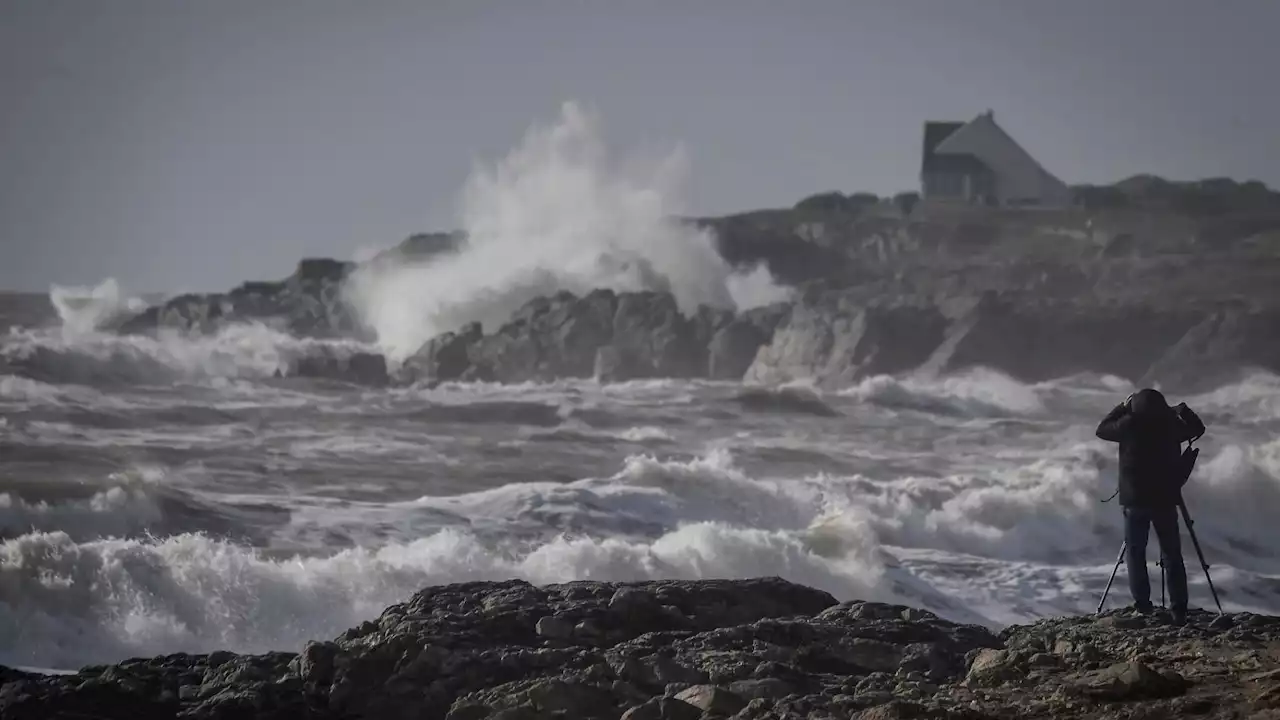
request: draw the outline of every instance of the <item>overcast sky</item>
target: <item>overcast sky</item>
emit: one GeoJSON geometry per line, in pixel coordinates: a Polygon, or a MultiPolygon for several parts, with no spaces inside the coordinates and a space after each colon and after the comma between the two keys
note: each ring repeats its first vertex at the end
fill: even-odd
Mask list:
{"type": "Polygon", "coordinates": [[[577,100],[601,114],[610,148],[683,145],[690,162],[687,203],[698,214],[783,206],[823,189],[889,191],[915,188],[923,120],[966,120],[986,109],[1047,168],[1068,182],[1108,182],[1143,171],[1179,179],[1226,175],[1280,186],[1280,3],[1273,0],[687,0],[465,0],[0,0],[0,288],[44,291],[52,284],[92,284],[112,275],[130,291],[218,290],[248,279],[282,278],[304,254],[349,258],[361,246],[393,244],[414,231],[456,227],[456,199],[474,161],[497,162],[532,124],[554,122],[564,101],[577,100]]]}

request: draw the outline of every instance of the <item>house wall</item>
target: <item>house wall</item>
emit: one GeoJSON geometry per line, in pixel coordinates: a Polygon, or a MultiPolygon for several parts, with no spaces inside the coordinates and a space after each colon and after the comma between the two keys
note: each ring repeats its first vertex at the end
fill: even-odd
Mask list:
{"type": "Polygon", "coordinates": [[[997,179],[988,173],[929,172],[923,174],[922,195],[925,199],[942,199],[972,201],[978,201],[997,196],[997,179]]]}
{"type": "Polygon", "coordinates": [[[963,176],[953,173],[932,172],[924,174],[923,183],[923,195],[927,198],[940,198],[944,197],[955,198],[961,197],[964,190],[963,181],[963,176]]]}
{"type": "Polygon", "coordinates": [[[1016,204],[1028,201],[1043,205],[1058,206],[1071,204],[1071,196],[1067,185],[1048,172],[995,123],[990,114],[984,114],[946,138],[934,151],[940,153],[966,153],[976,156],[996,173],[996,194],[1002,204],[1016,204]]]}

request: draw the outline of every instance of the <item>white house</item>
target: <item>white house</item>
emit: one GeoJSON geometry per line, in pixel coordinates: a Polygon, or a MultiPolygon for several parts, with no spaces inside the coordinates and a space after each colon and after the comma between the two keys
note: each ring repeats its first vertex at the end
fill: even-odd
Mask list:
{"type": "Polygon", "coordinates": [[[994,114],[990,110],[967,122],[925,122],[921,172],[921,196],[925,199],[1007,206],[1059,207],[1071,204],[1071,194],[1066,184],[1046,170],[994,121],[994,114]]]}

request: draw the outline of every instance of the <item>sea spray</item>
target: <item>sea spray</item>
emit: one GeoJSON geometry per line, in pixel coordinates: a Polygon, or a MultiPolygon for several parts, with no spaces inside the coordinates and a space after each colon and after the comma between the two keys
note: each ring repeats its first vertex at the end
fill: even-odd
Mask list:
{"type": "Polygon", "coordinates": [[[33,533],[0,543],[1,588],[0,663],[64,668],[169,652],[300,650],[307,641],[332,637],[379,614],[389,604],[404,601],[421,587],[452,582],[521,578],[540,583],[589,579],[618,581],[662,578],[749,577],[782,573],[795,581],[823,588],[844,599],[894,597],[876,588],[880,570],[853,552],[815,554],[803,534],[727,526],[695,522],[648,541],[613,538],[555,537],[520,556],[486,544],[467,531],[448,529],[411,542],[345,550],[328,557],[272,560],[241,546],[190,533],[156,540],[106,540],[75,544],[64,533],[33,533]]]}
{"type": "Polygon", "coordinates": [[[739,310],[781,299],[786,294],[762,267],[739,273],[720,256],[711,231],[680,221],[679,189],[687,164],[678,150],[651,163],[635,162],[619,165],[610,162],[597,116],[567,102],[554,126],[534,126],[508,156],[493,167],[477,166],[463,189],[459,211],[467,242],[461,251],[424,262],[366,265],[352,275],[344,290],[364,323],[375,330],[380,346],[393,362],[408,356],[434,335],[478,321],[491,331],[507,320],[512,312],[531,299],[564,290],[582,295],[600,287],[624,291],[671,291],[682,311],[690,314],[700,305],[739,310]]]}
{"type": "Polygon", "coordinates": [[[173,329],[160,330],[153,335],[124,335],[88,330],[78,333],[23,330],[11,333],[0,347],[0,363],[14,369],[16,374],[48,383],[77,383],[94,386],[200,381],[212,378],[270,378],[301,358],[323,354],[334,357],[345,357],[371,348],[356,340],[298,338],[258,322],[229,324],[210,334],[192,334],[173,329]]]}
{"type": "Polygon", "coordinates": [[[90,287],[53,285],[50,289],[49,298],[60,318],[62,332],[69,337],[78,337],[95,331],[114,322],[124,319],[144,310],[148,303],[142,298],[124,294],[115,278],[107,278],[96,286],[90,287]]]}

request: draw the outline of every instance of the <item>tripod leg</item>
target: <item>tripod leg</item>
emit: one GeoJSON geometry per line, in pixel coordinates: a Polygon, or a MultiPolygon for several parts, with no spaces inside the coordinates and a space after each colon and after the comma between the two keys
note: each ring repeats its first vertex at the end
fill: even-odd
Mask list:
{"type": "Polygon", "coordinates": [[[1127,538],[1122,544],[1117,560],[1097,608],[1097,613],[1101,612],[1119,567],[1124,558],[1127,547],[1127,538]]]}
{"type": "Polygon", "coordinates": [[[1161,570],[1161,608],[1166,608],[1166,586],[1165,569],[1164,556],[1162,555],[1158,564],[1161,570]]]}
{"type": "Polygon", "coordinates": [[[1184,503],[1179,501],[1179,506],[1189,534],[1203,570],[1205,574],[1207,582],[1213,596],[1220,616],[1224,614],[1219,598],[1209,573],[1209,569],[1210,565],[1205,561],[1204,556],[1193,529],[1194,524],[1184,503]]]}

